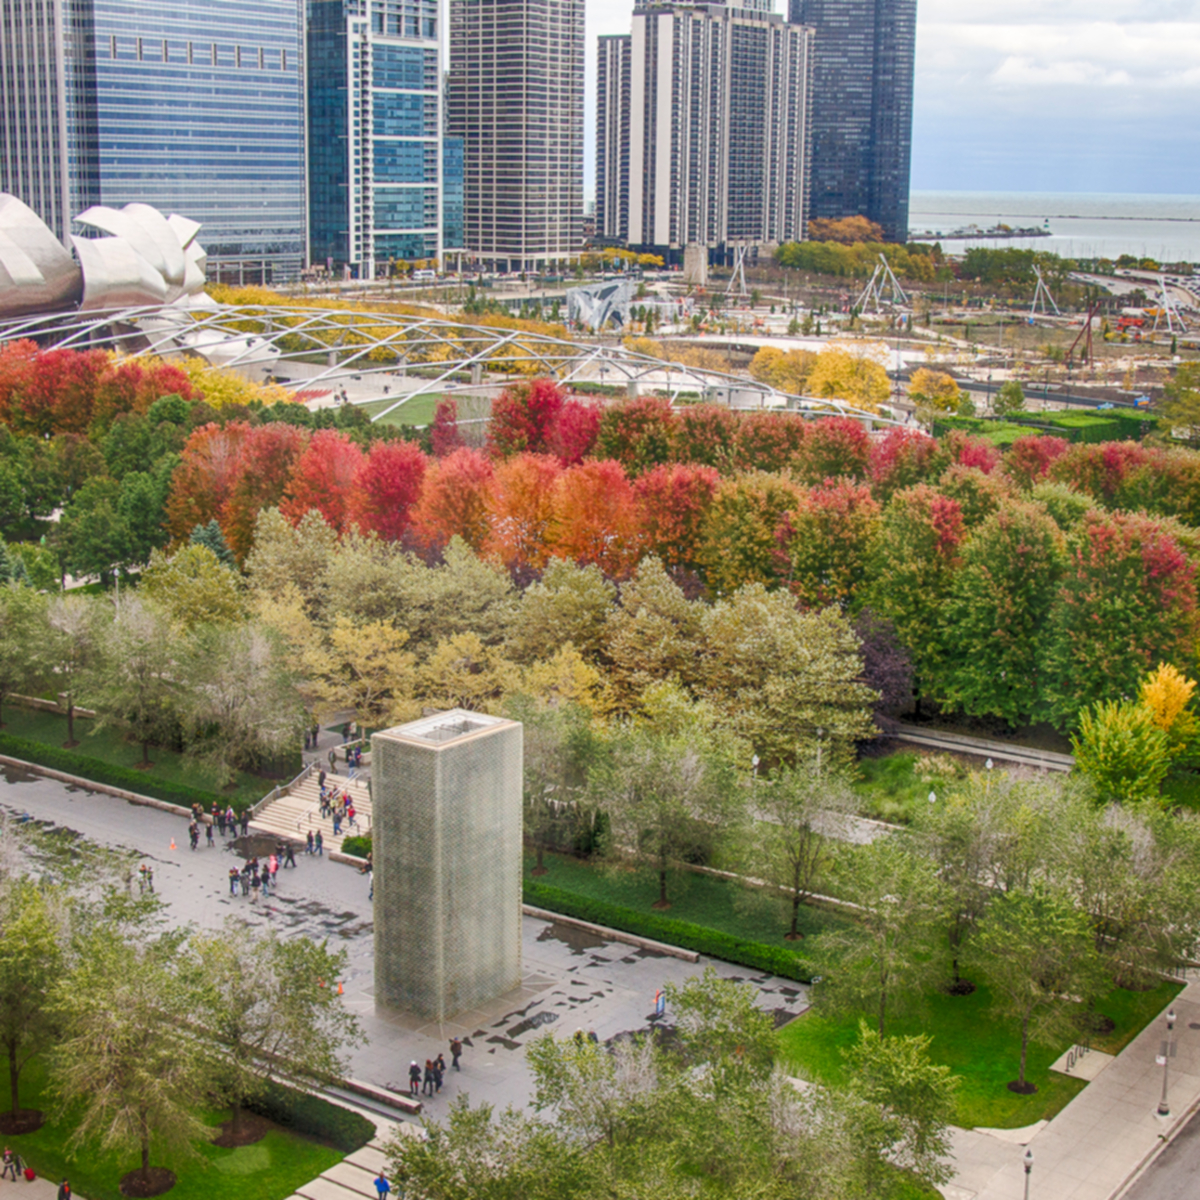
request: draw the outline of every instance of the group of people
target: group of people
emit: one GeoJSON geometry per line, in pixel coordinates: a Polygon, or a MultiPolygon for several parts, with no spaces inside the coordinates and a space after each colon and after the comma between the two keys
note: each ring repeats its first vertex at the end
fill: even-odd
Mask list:
{"type": "Polygon", "coordinates": [[[254,901],[261,895],[266,898],[275,887],[277,873],[281,867],[296,867],[292,843],[280,841],[265,862],[261,863],[256,855],[244,863],[241,869],[232,865],[228,873],[230,896],[250,896],[254,901]]]}
{"type": "MultiPolygon", "coordinates": [[[[423,1072],[417,1060],[412,1061],[409,1069],[410,1095],[414,1097],[420,1094],[431,1096],[442,1090],[446,1069],[444,1055],[439,1052],[435,1059],[426,1059],[423,1072]]],[[[460,1059],[463,1053],[463,1042],[457,1038],[452,1038],[449,1043],[452,1060],[452,1069],[461,1072],[460,1059]]]]}
{"type": "Polygon", "coordinates": [[[321,818],[332,817],[334,836],[340,836],[343,822],[352,828],[356,828],[356,811],[353,800],[347,790],[340,791],[326,784],[324,771],[319,778],[319,811],[321,818]]]}
{"type": "Polygon", "coordinates": [[[235,813],[231,805],[223,809],[215,801],[206,822],[203,806],[197,803],[191,806],[191,819],[188,828],[190,846],[193,851],[197,850],[202,830],[209,846],[214,846],[214,829],[223,837],[236,835],[247,836],[249,829],[249,811],[243,811],[240,817],[235,813]]]}

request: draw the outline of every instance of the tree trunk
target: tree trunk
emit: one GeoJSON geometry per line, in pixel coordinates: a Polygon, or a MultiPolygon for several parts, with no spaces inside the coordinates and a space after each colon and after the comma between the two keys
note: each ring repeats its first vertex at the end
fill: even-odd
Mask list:
{"type": "Polygon", "coordinates": [[[793,940],[796,940],[803,936],[798,932],[798,916],[801,903],[801,896],[798,889],[793,892],[791,925],[789,937],[793,940]]]}
{"type": "Polygon", "coordinates": [[[74,734],[74,718],[75,708],[72,695],[68,694],[67,718],[68,720],[68,740],[66,744],[69,747],[74,747],[77,743],[74,734]]]}
{"type": "Polygon", "coordinates": [[[150,1140],[146,1114],[144,1109],[139,1112],[141,1148],[141,1172],[143,1180],[148,1186],[149,1183],[149,1172],[150,1168],[149,1153],[150,1140]]]}
{"type": "Polygon", "coordinates": [[[147,767],[151,765],[148,755],[148,741],[144,740],[141,743],[143,754],[143,759],[141,765],[147,767]]]}
{"type": "Polygon", "coordinates": [[[14,1119],[20,1108],[18,1091],[20,1070],[17,1058],[17,1048],[15,1038],[10,1038],[6,1046],[9,1062],[11,1113],[14,1119]]]}
{"type": "Polygon", "coordinates": [[[660,858],[659,868],[658,872],[660,893],[658,901],[652,907],[656,909],[664,910],[670,907],[669,901],[667,895],[667,865],[665,859],[660,858]]]}
{"type": "Polygon", "coordinates": [[[535,876],[539,876],[547,873],[547,869],[544,867],[543,858],[544,849],[542,844],[539,842],[536,847],[536,863],[531,873],[535,876]]]}
{"type": "Polygon", "coordinates": [[[1028,1039],[1029,1017],[1028,1012],[1023,1019],[1022,1024],[1022,1038],[1020,1062],[1018,1083],[1019,1087],[1023,1088],[1025,1084],[1028,1039]]]}

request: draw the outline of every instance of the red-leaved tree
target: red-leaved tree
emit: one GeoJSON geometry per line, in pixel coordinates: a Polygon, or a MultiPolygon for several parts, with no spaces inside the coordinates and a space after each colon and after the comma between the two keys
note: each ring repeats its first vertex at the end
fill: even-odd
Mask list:
{"type": "Polygon", "coordinates": [[[520,566],[541,570],[548,559],[547,542],[553,511],[554,485],[562,470],[559,460],[551,455],[519,454],[496,465],[488,505],[488,531],[484,544],[485,553],[496,556],[509,568],[520,566]]]}
{"type": "Polygon", "coordinates": [[[870,448],[870,473],[873,495],[882,503],[886,503],[896,492],[919,483],[935,479],[949,463],[949,455],[934,438],[915,430],[892,428],[870,448]]]}
{"type": "Polygon", "coordinates": [[[1021,489],[1028,490],[1047,477],[1054,462],[1068,451],[1070,443],[1059,437],[1034,435],[1018,438],[1012,443],[1004,457],[1004,471],[1021,489]]]}
{"type": "Polygon", "coordinates": [[[978,469],[990,474],[1001,463],[1001,452],[993,443],[983,438],[971,435],[961,430],[951,430],[943,441],[955,464],[978,469]]]}
{"type": "Polygon", "coordinates": [[[548,449],[548,437],[567,399],[567,393],[552,379],[540,378],[507,387],[493,403],[488,431],[488,447],[494,457],[501,458],[522,452],[543,453],[548,449]]]}
{"type": "Polygon", "coordinates": [[[456,400],[450,396],[444,396],[436,405],[434,416],[430,431],[430,444],[434,456],[439,459],[444,458],[463,446],[464,442],[458,426],[456,400]]]}
{"type": "Polygon", "coordinates": [[[310,510],[317,510],[325,521],[340,534],[346,532],[350,525],[351,501],[357,473],[363,458],[362,449],[341,431],[326,429],[315,433],[296,463],[279,511],[296,526],[310,510]]]}
{"type": "Polygon", "coordinates": [[[720,481],[719,473],[712,467],[686,463],[656,466],[638,478],[633,485],[638,507],[643,546],[645,551],[656,556],[665,564],[672,567],[696,568],[699,564],[705,519],[720,481]]]}
{"type": "Polygon", "coordinates": [[[560,463],[565,466],[577,465],[592,452],[597,438],[601,417],[601,408],[594,403],[580,401],[573,398],[567,400],[552,423],[547,439],[547,450],[559,459],[560,463]]]}
{"type": "Polygon", "coordinates": [[[493,475],[493,465],[482,451],[462,447],[444,458],[428,464],[419,501],[413,513],[414,530],[419,540],[431,548],[442,548],[455,536],[461,536],[473,549],[480,550],[488,531],[488,504],[493,475]]]}
{"type": "Polygon", "coordinates": [[[735,465],[738,470],[778,472],[788,470],[799,459],[809,428],[808,423],[797,414],[774,411],[755,411],[742,414],[737,427],[735,465]]]}
{"type": "Polygon", "coordinates": [[[308,444],[308,431],[283,423],[249,427],[241,444],[239,456],[234,466],[234,479],[218,517],[226,542],[239,563],[243,563],[253,547],[255,525],[261,509],[280,506],[298,460],[308,444]]]}
{"type": "Polygon", "coordinates": [[[180,462],[173,473],[171,494],[167,507],[167,525],[173,540],[187,539],[197,525],[205,525],[215,519],[220,521],[242,471],[244,445],[250,434],[250,426],[244,422],[232,422],[223,427],[213,422],[193,431],[183,449],[180,462]]]}
{"type": "Polygon", "coordinates": [[[428,460],[419,447],[407,441],[376,441],[359,464],[355,474],[350,506],[350,520],[365,532],[374,532],[387,541],[399,541],[412,522],[412,512],[421,495],[428,460]]]}
{"type": "Polygon", "coordinates": [[[870,440],[866,431],[858,421],[843,417],[821,419],[814,423],[808,432],[797,459],[797,475],[802,481],[811,485],[821,484],[825,479],[842,477],[864,481],[869,477],[870,463],[870,440]]]}
{"type": "Polygon", "coordinates": [[[1149,457],[1148,449],[1135,442],[1120,441],[1094,444],[1076,444],[1052,463],[1049,474],[1052,479],[1066,483],[1104,503],[1110,503],[1131,473],[1146,463],[1149,457]]]}
{"type": "Polygon", "coordinates": [[[636,562],[638,555],[638,510],[633,490],[621,464],[610,460],[586,462],[562,472],[555,484],[549,549],[553,555],[585,564],[594,563],[609,575],[624,576],[636,562]]]}
{"type": "Polygon", "coordinates": [[[678,461],[716,468],[720,471],[728,471],[736,460],[739,426],[739,417],[728,408],[720,405],[689,405],[679,410],[674,435],[674,456],[678,461]]]}

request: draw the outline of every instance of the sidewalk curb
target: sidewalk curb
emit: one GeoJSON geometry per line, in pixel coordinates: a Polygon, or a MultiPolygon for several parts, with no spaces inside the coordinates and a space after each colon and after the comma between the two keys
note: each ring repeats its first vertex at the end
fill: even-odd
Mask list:
{"type": "Polygon", "coordinates": [[[674,957],[690,963],[698,963],[700,955],[695,952],[589,922],[530,905],[522,905],[524,915],[562,924],[601,936],[607,940],[621,942],[674,957]]]}
{"type": "Polygon", "coordinates": [[[1200,1108],[1200,1098],[1196,1098],[1180,1116],[1176,1118],[1165,1134],[1160,1133],[1158,1143],[1146,1153],[1136,1166],[1109,1194],[1109,1200],[1120,1200],[1153,1164],[1156,1159],[1174,1140],[1200,1108]]]}
{"type": "MultiPolygon", "coordinates": [[[[0,754],[0,764],[17,767],[38,775],[80,787],[90,791],[102,792],[138,805],[156,808],[179,816],[191,817],[191,810],[183,806],[153,798],[81,777],[79,777],[34,763],[0,754]]],[[[205,821],[211,820],[206,814],[205,821]]]]}

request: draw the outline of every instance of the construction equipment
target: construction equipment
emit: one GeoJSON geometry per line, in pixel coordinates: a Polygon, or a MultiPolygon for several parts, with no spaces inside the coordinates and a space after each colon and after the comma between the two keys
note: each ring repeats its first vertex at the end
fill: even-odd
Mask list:
{"type": "Polygon", "coordinates": [[[1173,334],[1186,334],[1188,330],[1171,297],[1167,287],[1165,276],[1160,274],[1159,279],[1160,299],[1159,308],[1154,312],[1155,320],[1153,331],[1158,332],[1160,320],[1165,320],[1167,333],[1173,334]]]}
{"type": "Polygon", "coordinates": [[[1083,322],[1083,326],[1072,343],[1066,354],[1066,362],[1069,369],[1075,349],[1083,341],[1083,348],[1080,359],[1081,365],[1085,363],[1094,364],[1093,332],[1093,321],[1099,314],[1101,307],[1101,300],[1097,299],[1091,302],[1083,322]]]}

